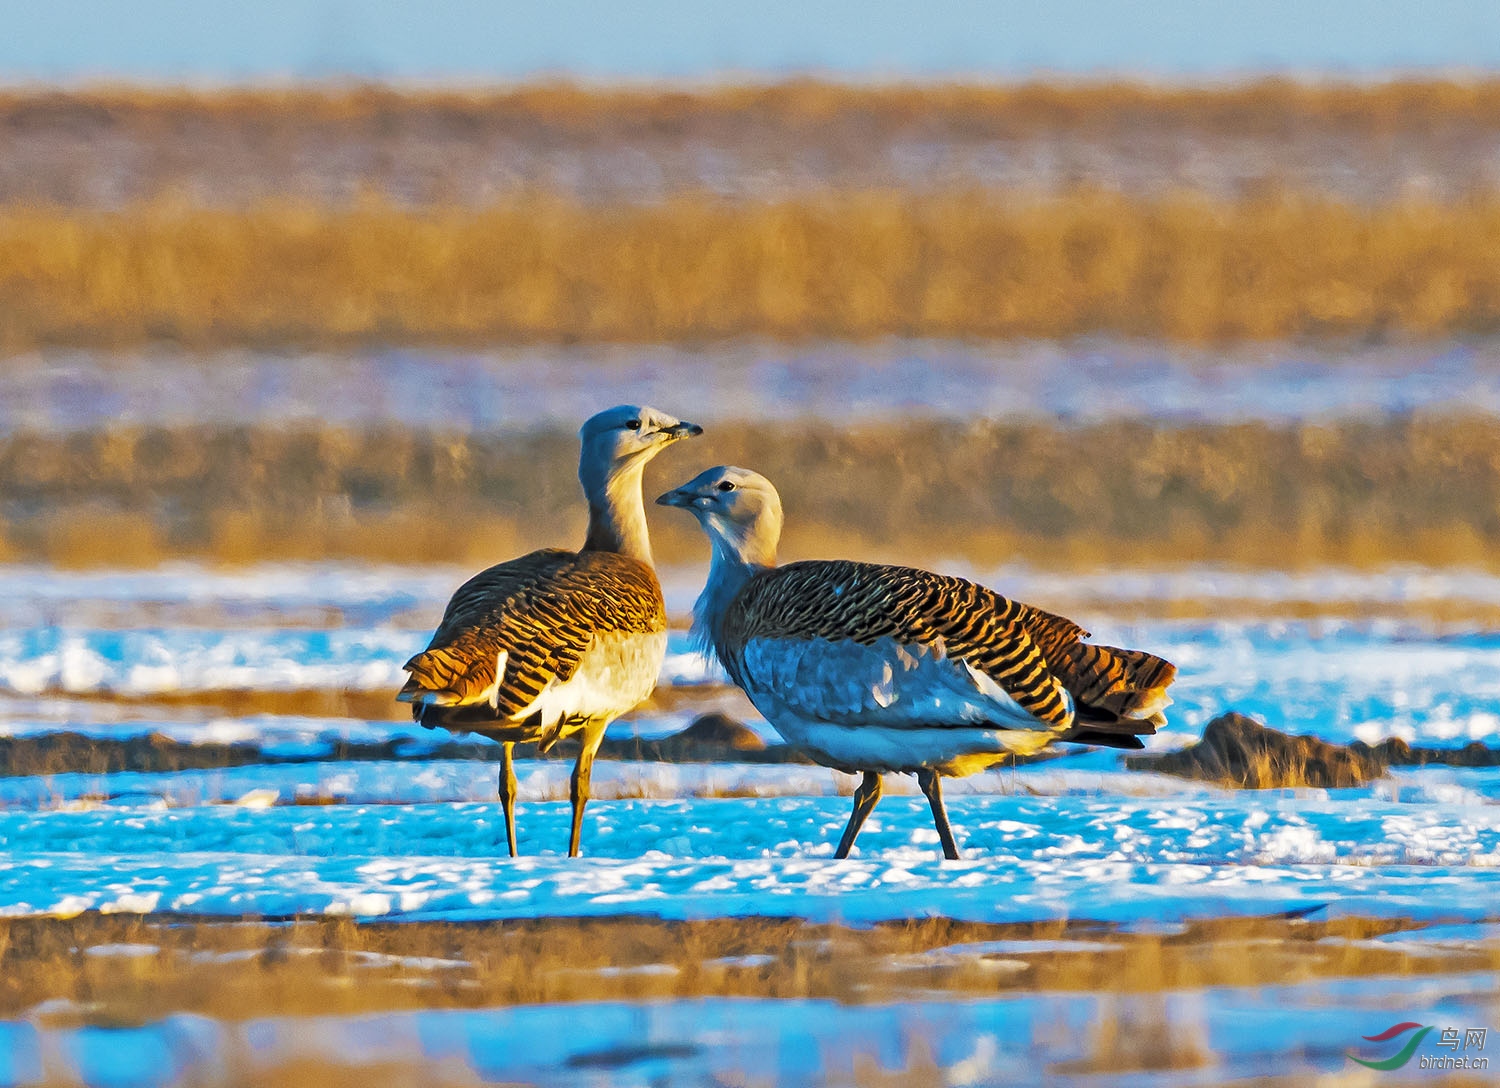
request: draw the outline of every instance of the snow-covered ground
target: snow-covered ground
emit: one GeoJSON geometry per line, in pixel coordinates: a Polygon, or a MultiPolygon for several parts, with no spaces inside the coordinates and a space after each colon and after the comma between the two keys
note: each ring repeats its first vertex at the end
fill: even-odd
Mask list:
{"type": "MultiPolygon", "coordinates": [[[[1180,669],[1168,731],[1156,745],[1179,745],[1197,736],[1208,719],[1232,708],[1261,718],[1275,727],[1341,742],[1398,736],[1414,744],[1459,745],[1473,741],[1500,742],[1500,634],[1481,632],[1433,633],[1420,626],[1393,620],[1292,622],[1224,619],[1215,621],[1092,622],[1097,641],[1148,648],[1176,662],[1180,669]]],[[[425,644],[429,629],[375,623],[324,628],[255,626],[112,628],[45,625],[0,630],[0,696],[119,695],[142,698],[214,691],[338,691],[394,693],[405,678],[399,665],[425,644]]],[[[691,651],[684,631],[672,636],[661,682],[669,688],[724,682],[721,673],[691,651]]]]}
{"type": "MultiPolygon", "coordinates": [[[[850,806],[853,778],[804,764],[600,762],[585,823],[583,859],[567,859],[567,763],[521,761],[518,859],[506,858],[493,761],[437,757],[455,737],[414,727],[394,703],[389,721],[220,710],[215,693],[391,693],[464,570],[317,566],[218,571],[182,565],[148,573],[83,573],[0,566],[0,742],[70,731],[113,740],[159,733],[185,744],[243,744],[262,761],[224,769],[0,777],[0,916],[66,916],[92,910],[173,918],[314,915],[402,921],[644,915],[676,919],[790,916],[855,925],[934,915],[973,921],[1095,920],[1162,936],[1195,919],[1281,914],[1416,919],[1428,928],[1369,940],[1491,948],[1500,929],[1500,769],[1408,768],[1358,790],[1233,791],[1124,769],[1116,752],[1093,751],[949,782],[944,791],[965,860],[942,862],[926,804],[909,779],[893,778],[848,861],[830,856],[850,806]],[[403,760],[339,760],[340,745],[395,742],[403,760]]],[[[289,1070],[454,1071],[457,1079],[558,1084],[873,1083],[902,1072],[923,1083],[1196,1084],[1256,1076],[1337,1076],[1354,1068],[1346,1053],[1391,1054],[1360,1039],[1403,1021],[1462,1028],[1494,1026],[1500,976],[1467,966],[1418,977],[1323,977],[1268,987],[1210,985],[1141,993],[1044,992],[875,994],[862,1003],[713,997],[309,1016],[223,1019],[172,1011],[92,1024],[88,1007],[60,1000],[0,1022],[0,1086],[79,1082],[94,1088],[155,1088],[235,1079],[285,1081],[289,1070]]],[[[1336,741],[1397,736],[1428,745],[1500,744],[1500,635],[1440,617],[1500,605],[1500,579],[1482,572],[1409,569],[1264,574],[1207,567],[1066,577],[1015,567],[977,574],[1010,594],[1071,613],[1104,641],[1152,648],[1180,665],[1170,728],[1151,742],[1159,750],[1191,742],[1211,717],[1230,708],[1336,741]],[[1144,617],[1139,602],[1196,602],[1211,621],[1144,617]]],[[[665,705],[616,723],[614,736],[659,736],[722,698],[721,675],[691,654],[679,630],[664,668],[665,705]]],[[[668,573],[669,596],[678,617],[690,606],[699,572],[668,573]]],[[[1001,942],[989,942],[986,968],[1026,969],[1001,942]]],[[[88,949],[93,957],[152,954],[150,947],[120,943],[88,949]]],[[[477,757],[489,741],[458,739],[477,757]]]]}
{"type": "MultiPolygon", "coordinates": [[[[445,767],[400,764],[374,768],[365,785],[389,784],[396,803],[274,806],[277,774],[257,778],[258,768],[212,773],[237,791],[265,781],[232,805],[132,792],[152,776],[120,776],[121,803],[12,808],[0,814],[6,865],[0,873],[0,914],[68,914],[86,910],[232,915],[318,913],[408,918],[488,918],[640,913],[679,917],[769,914],[863,923],[908,917],[947,916],[979,921],[1085,919],[1135,923],[1324,907],[1331,914],[1479,920],[1495,916],[1500,898],[1500,777],[1492,772],[1444,772],[1442,789],[1404,782],[1351,791],[1231,793],[1191,788],[1140,798],[1114,790],[1110,775],[1086,784],[1049,783],[1047,771],[1017,771],[1012,794],[953,793],[949,808],[967,860],[943,863],[923,798],[885,797],[847,862],[830,859],[850,802],[832,794],[831,772],[794,768],[718,768],[693,775],[672,767],[655,782],[667,799],[602,800],[589,807],[584,860],[560,857],[567,835],[567,805],[563,800],[519,805],[521,859],[503,857],[504,827],[494,802],[417,799],[443,793],[445,767]],[[768,797],[694,797],[703,783],[775,793],[768,797]]],[[[555,792],[562,768],[522,769],[523,797],[555,792]]],[[[634,768],[613,766],[601,794],[618,794],[634,768]]],[[[492,789],[492,777],[468,776],[460,771],[470,796],[492,789]]]]}
{"type": "MultiPolygon", "coordinates": [[[[395,691],[403,659],[422,645],[458,571],[275,566],[236,572],[180,567],[131,575],[0,568],[0,737],[70,731],[115,738],[161,733],[187,743],[245,743],[271,760],[221,770],[0,777],[0,914],[104,910],[421,917],[491,917],[643,911],[671,916],[766,913],[866,920],[940,913],[975,919],[1098,918],[1123,922],[1324,907],[1330,912],[1480,919],[1500,912],[1500,770],[1404,770],[1361,790],[1235,793],[1123,769],[1115,753],[1100,751],[949,783],[950,810],[967,860],[941,864],[926,807],[906,780],[894,781],[847,863],[830,860],[853,780],[818,767],[741,764],[682,766],[606,762],[597,769],[582,862],[565,860],[568,765],[555,761],[521,765],[520,861],[504,859],[493,763],[476,760],[335,761],[337,744],[398,741],[402,755],[419,757],[454,738],[400,722],[268,714],[235,716],[181,702],[184,692],[395,691]],[[152,697],[178,701],[155,712],[152,697]]],[[[1290,575],[1191,569],[1071,579],[1015,568],[986,579],[1023,598],[1093,600],[1098,612],[1080,615],[1101,641],[1151,648],[1180,665],[1170,728],[1151,742],[1160,749],[1189,743],[1211,717],[1231,708],[1335,741],[1396,736],[1435,746],[1500,740],[1500,635],[1433,625],[1421,610],[1428,601],[1500,600],[1500,579],[1475,571],[1327,571],[1290,575]],[[1223,614],[1210,621],[1121,619],[1108,609],[1114,597],[1323,602],[1325,617],[1288,621],[1223,614]],[[1388,604],[1395,618],[1342,619],[1347,601],[1388,604]]],[[[653,735],[681,727],[722,679],[675,632],[663,676],[672,710],[643,712],[617,724],[616,735],[653,735]]]]}
{"type": "MultiPolygon", "coordinates": [[[[1293,574],[1209,568],[1069,575],[1013,567],[968,573],[1020,599],[1069,612],[1092,628],[1098,641],[1144,646],[1175,660],[1181,670],[1171,734],[1157,743],[1181,743],[1228,707],[1260,716],[1272,725],[1342,741],[1398,736],[1431,745],[1500,740],[1500,636],[1490,631],[1439,626],[1423,618],[1431,607],[1500,603],[1500,577],[1485,572],[1397,567],[1373,573],[1334,569],[1293,574]],[[1139,601],[1220,603],[1213,621],[1111,619],[1114,606],[1139,601]],[[1326,611],[1327,618],[1290,621],[1234,613],[1234,603],[1257,607],[1326,611]],[[1396,618],[1341,619],[1351,606],[1396,611],[1396,618]]],[[[0,567],[0,697],[117,694],[140,697],[218,690],[393,692],[403,680],[400,663],[423,645],[453,586],[469,573],[451,568],[370,568],[340,565],[276,566],[229,572],[181,565],[148,572],[61,572],[29,567],[0,567]]],[[[683,631],[674,634],[661,681],[670,687],[722,682],[722,673],[692,654],[683,631]]],[[[688,611],[701,571],[666,573],[673,612],[688,611]]]]}

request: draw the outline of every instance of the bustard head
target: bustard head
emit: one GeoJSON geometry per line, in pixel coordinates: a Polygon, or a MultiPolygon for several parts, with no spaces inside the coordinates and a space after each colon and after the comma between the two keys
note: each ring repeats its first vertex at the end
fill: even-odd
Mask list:
{"type": "Polygon", "coordinates": [[[684,508],[695,516],[713,544],[716,557],[731,558],[741,563],[774,567],[782,524],[782,507],[777,491],[767,478],[750,470],[733,466],[720,466],[706,470],[687,483],[658,497],[657,504],[684,508]]]}
{"type": "Polygon", "coordinates": [[[677,440],[702,433],[702,428],[646,406],[620,405],[591,417],[580,430],[581,448],[578,474],[589,506],[589,528],[583,550],[615,552],[651,563],[651,554],[642,500],[642,471],[651,458],[677,440]]]}
{"type": "Polygon", "coordinates": [[[680,420],[649,406],[620,405],[601,412],[588,419],[581,428],[580,476],[587,485],[591,476],[602,482],[630,467],[641,467],[665,447],[683,438],[703,434],[700,426],[680,420]]]}

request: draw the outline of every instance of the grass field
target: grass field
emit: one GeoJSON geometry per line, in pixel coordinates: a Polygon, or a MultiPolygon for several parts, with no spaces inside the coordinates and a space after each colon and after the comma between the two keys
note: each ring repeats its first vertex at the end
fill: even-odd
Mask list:
{"type": "Polygon", "coordinates": [[[771,203],[739,203],[686,195],[648,206],[592,205],[541,193],[482,208],[403,209],[377,199],[346,211],[299,204],[228,210],[156,203],[110,212],[32,206],[0,208],[0,346],[13,350],[58,343],[123,345],[162,340],[194,345],[673,341],[753,335],[780,337],[1071,337],[1094,332],[1193,342],[1319,336],[1409,336],[1485,332],[1500,327],[1500,202],[1489,194],[1447,204],[1417,198],[1368,208],[1327,197],[1283,194],[1229,203],[1187,193],[1140,199],[1095,190],[1036,198],[994,191],[932,193],[840,192],[771,203]]]}
{"type": "Polygon", "coordinates": [[[1499,83],[1403,83],[1366,87],[1271,82],[1224,89],[1172,90],[1134,86],[853,88],[812,83],[681,92],[534,87],[494,93],[343,91],[7,93],[0,105],[0,351],[46,344],[452,344],[888,336],[1063,337],[1102,333],[1200,343],[1274,338],[1423,336],[1490,331],[1500,325],[1499,83]]]}
{"type": "MultiPolygon", "coordinates": [[[[1500,80],[1373,85],[849,87],[813,83],[681,90],[538,86],[496,90],[0,91],[0,1086],[615,1084],[1355,1084],[1402,1043],[1365,1041],[1394,1023],[1469,1032],[1496,1020],[1500,589],[1500,80]],[[391,694],[466,573],[531,548],[581,541],[576,424],[603,404],[644,400],[705,425],[706,434],[649,468],[647,499],[715,462],[754,466],[779,485],[789,517],[782,559],[847,555],[961,572],[1179,665],[1170,720],[1149,754],[1173,753],[1230,709],[1330,745],[1405,743],[1449,757],[1338,788],[1313,775],[1260,791],[1173,778],[1096,749],[949,783],[964,860],[939,863],[927,803],[898,775],[849,861],[830,858],[854,782],[770,748],[655,760],[699,714],[729,714],[769,741],[770,729],[693,649],[684,627],[708,549],[680,512],[647,510],[673,628],[657,694],[616,723],[595,776],[581,859],[564,858],[569,767],[562,758],[520,761],[520,859],[504,857],[492,743],[413,726],[391,694]]],[[[1481,1083],[1410,1067],[1379,1083],[1481,1083]]]]}
{"type": "MultiPolygon", "coordinates": [[[[0,1005],[7,1014],[40,1009],[12,1060],[25,1061],[36,1046],[37,1083],[75,1083],[79,1065],[90,1083],[157,1083],[166,1071],[150,1065],[157,1036],[177,1044],[170,1061],[187,1083],[336,1084],[466,1084],[492,1080],[487,1064],[522,1072],[534,1044],[502,1035],[505,1009],[568,1007],[587,1020],[617,1002],[654,1013],[614,1048],[589,1042],[609,1025],[556,1029],[569,1053],[547,1078],[588,1084],[603,1076],[635,1082],[657,1062],[690,1064],[703,1047],[731,1047],[716,1059],[735,1080],[736,1049],[754,1039],[757,1002],[787,1010],[841,1007],[868,1023],[893,1006],[924,1002],[930,1017],[967,1002],[1038,1003],[1040,1019],[1078,1004],[1091,1018],[1031,1040],[1004,1035],[999,1045],[1061,1076],[1093,1073],[1202,1076],[1246,1062],[1239,1040],[1214,1032],[1182,1004],[1239,987],[1277,986],[1305,1001],[1350,979],[1382,978],[1391,986],[1494,971],[1500,966],[1493,941],[1455,949],[1397,925],[1353,919],[1337,923],[1243,920],[1195,924],[1174,935],[1133,934],[1090,925],[987,926],[936,920],[858,929],[773,919],[668,923],[645,918],[438,926],[307,922],[182,925],[94,915],[73,919],[9,921],[0,930],[0,1005]],[[703,1018],[700,1037],[661,1021],[667,1008],[728,1000],[742,1026],[718,1036],[703,1018]],[[466,1045],[445,1056],[441,1032],[410,1032],[401,1016],[471,1015],[466,1045]],[[113,1071],[88,1077],[92,1043],[114,1050],[113,1071]],[[207,1049],[203,1023],[215,1025],[213,1048],[207,1049]]],[[[904,1036],[880,1047],[862,1036],[815,1039],[825,1052],[805,1056],[823,1071],[808,1083],[931,1084],[962,1074],[936,1064],[939,1039],[962,1025],[923,1025],[920,1015],[904,1036]]],[[[1304,1076],[1327,1061],[1314,1052],[1303,1057],[1304,1076]]],[[[1002,1059],[979,1046],[979,1069],[1002,1059]]],[[[1251,1044],[1250,1064],[1268,1059],[1251,1044]]],[[[761,1074],[760,1059],[738,1076],[761,1074]]],[[[1312,1006],[1314,1020],[1334,1011],[1312,1006]]]]}
{"type": "MultiPolygon", "coordinates": [[[[1397,562],[1491,567],[1500,549],[1500,426],[1492,417],[1438,415],[1376,421],[1191,425],[1141,421],[1078,425],[930,421],[837,426],[801,422],[717,425],[691,447],[692,458],[652,466],[646,488],[665,491],[707,463],[752,465],[780,486],[788,511],[785,556],[860,554],[912,561],[961,557],[983,564],[1023,560],[1047,566],[1147,565],[1215,560],[1264,567],[1397,562]]],[[[176,555],[230,562],[357,557],[373,561],[488,563],[498,557],[583,536],[572,429],[526,435],[416,431],[394,426],[366,429],[300,427],[111,428],[64,435],[22,431],[0,438],[0,539],[10,560],[46,560],[74,566],[151,564],[176,555]]],[[[705,548],[692,523],[652,511],[656,555],[668,562],[698,562],[705,548]]]]}
{"type": "Polygon", "coordinates": [[[115,88],[0,92],[0,203],[41,202],[80,207],[120,207],[170,194],[219,207],[244,207],[272,194],[338,206],[372,191],[406,206],[483,205],[502,195],[541,190],[588,200],[649,201],[704,188],[735,198],[769,199],[822,189],[896,187],[929,193],[951,182],[1052,193],[1081,183],[1139,196],[1187,187],[1221,198],[1245,195],[1271,184],[1379,204],[1415,191],[1451,198],[1496,184],[1493,156],[1500,134],[1500,80],[1363,83],[1273,81],[1174,88],[1122,82],[861,86],[798,81],[768,85],[671,88],[534,85],[490,90],[416,91],[381,87],[214,90],[115,88]]]}

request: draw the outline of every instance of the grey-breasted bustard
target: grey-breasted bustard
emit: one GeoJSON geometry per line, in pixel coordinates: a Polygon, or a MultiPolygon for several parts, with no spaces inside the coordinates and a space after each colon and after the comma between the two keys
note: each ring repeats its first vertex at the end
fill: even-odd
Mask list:
{"type": "Polygon", "coordinates": [[[1087,644],[1088,632],[1066,619],[1014,601],[972,582],[913,568],[839,560],[807,561],[775,566],[783,515],[778,494],[766,478],[743,468],[718,466],[656,500],[691,511],[712,541],[708,581],[695,609],[694,633],[702,650],[712,649],[729,674],[784,739],[824,765],[863,776],[835,857],[845,858],[881,793],[881,773],[914,773],[930,805],[945,857],[960,856],[942,801],[940,776],[965,776],[1000,762],[1010,753],[1029,754],[1057,740],[1135,749],[1162,723],[1175,666],[1143,651],[1087,644]]]}
{"type": "Polygon", "coordinates": [[[642,496],[642,473],[646,463],[667,446],[702,429],[649,407],[619,406],[595,415],[582,426],[579,476],[589,507],[588,533],[581,550],[543,549],[486,569],[467,581],[454,594],[427,649],[404,664],[410,677],[396,698],[412,704],[413,718],[424,725],[480,733],[501,742],[503,752],[499,786],[510,856],[516,857],[514,743],[536,741],[544,752],[564,736],[581,733],[582,747],[571,778],[572,819],[568,855],[577,856],[593,761],[608,724],[652,693],[664,657],[667,635],[663,598],[653,567],[642,496]]]}

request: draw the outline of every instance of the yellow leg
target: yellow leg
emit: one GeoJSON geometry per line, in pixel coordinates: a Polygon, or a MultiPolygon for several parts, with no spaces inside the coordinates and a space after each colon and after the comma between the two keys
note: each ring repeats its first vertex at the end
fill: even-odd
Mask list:
{"type": "Polygon", "coordinates": [[[580,845],[583,811],[588,800],[593,761],[604,736],[608,721],[594,720],[585,725],[582,731],[582,747],[573,771],[571,783],[572,820],[569,847],[569,857],[580,856],[580,845]]]}
{"type": "Polygon", "coordinates": [[[502,757],[499,781],[499,795],[506,827],[506,833],[509,855],[512,859],[518,856],[515,823],[515,802],[518,786],[514,768],[513,752],[514,744],[507,742],[502,744],[502,757]]]}

